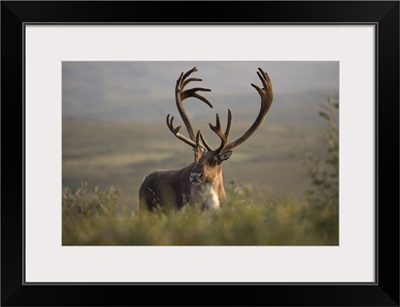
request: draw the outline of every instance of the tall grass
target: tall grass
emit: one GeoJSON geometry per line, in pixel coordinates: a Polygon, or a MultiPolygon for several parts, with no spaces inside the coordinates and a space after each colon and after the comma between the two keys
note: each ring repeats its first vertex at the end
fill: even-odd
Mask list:
{"type": "Polygon", "coordinates": [[[240,186],[232,182],[227,190],[230,197],[225,207],[219,211],[211,210],[204,211],[196,207],[189,206],[180,211],[167,214],[161,211],[154,214],[147,213],[139,215],[126,209],[118,210],[116,204],[116,190],[112,189],[102,192],[98,191],[92,194],[83,194],[86,188],[81,188],[76,191],[65,191],[63,201],[63,245],[334,245],[338,245],[337,212],[333,206],[323,206],[293,199],[269,201],[262,201],[254,199],[249,194],[254,192],[251,186],[240,186]]]}

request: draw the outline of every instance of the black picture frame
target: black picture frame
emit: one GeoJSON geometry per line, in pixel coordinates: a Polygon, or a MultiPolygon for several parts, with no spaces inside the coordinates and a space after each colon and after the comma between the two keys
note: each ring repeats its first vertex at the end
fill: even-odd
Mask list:
{"type": "Polygon", "coordinates": [[[41,2],[3,1],[1,7],[1,188],[1,305],[6,306],[66,306],[185,305],[312,306],[399,306],[399,1],[358,1],[338,2],[322,1],[270,2],[266,1],[248,2],[149,2],[119,1],[82,2],[46,1],[41,2]],[[344,283],[330,284],[294,284],[276,283],[220,284],[216,283],[158,284],[151,283],[135,284],[25,284],[23,275],[24,263],[23,217],[24,195],[24,83],[24,24],[29,22],[42,23],[94,23],[179,24],[284,24],[371,24],[376,26],[376,175],[376,283],[360,284],[344,283]]]}

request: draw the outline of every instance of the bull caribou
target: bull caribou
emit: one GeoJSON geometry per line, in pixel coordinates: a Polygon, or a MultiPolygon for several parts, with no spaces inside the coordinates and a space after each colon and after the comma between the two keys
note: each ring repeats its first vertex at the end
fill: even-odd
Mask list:
{"type": "Polygon", "coordinates": [[[228,139],[232,122],[232,111],[228,109],[227,125],[224,132],[221,127],[220,116],[216,113],[216,125],[209,124],[210,128],[220,139],[220,145],[214,149],[206,142],[205,138],[199,129],[196,134],[183,105],[183,101],[190,97],[197,98],[212,108],[213,106],[209,100],[197,92],[210,92],[210,89],[199,87],[184,89],[187,84],[194,81],[202,81],[202,79],[190,77],[198,69],[194,68],[184,73],[182,72],[176,84],[175,91],[176,106],[188,133],[188,137],[179,132],[182,126],[174,127],[174,117],[167,114],[166,122],[169,129],[177,138],[193,148],[194,154],[194,162],[180,169],[155,171],[145,177],[139,191],[139,210],[153,211],[157,207],[179,209],[188,204],[198,205],[202,208],[220,208],[226,198],[223,182],[222,167],[222,162],[229,159],[232,153],[232,149],[246,141],[260,126],[269,110],[273,100],[272,85],[268,75],[259,67],[257,74],[262,83],[262,87],[252,84],[261,97],[261,106],[258,116],[248,130],[240,137],[228,143],[228,139]]]}

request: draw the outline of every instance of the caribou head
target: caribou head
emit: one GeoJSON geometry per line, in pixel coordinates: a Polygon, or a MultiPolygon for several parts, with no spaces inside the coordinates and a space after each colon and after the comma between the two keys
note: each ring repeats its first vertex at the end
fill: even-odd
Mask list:
{"type": "Polygon", "coordinates": [[[200,129],[196,133],[183,106],[183,101],[190,97],[197,98],[212,108],[213,106],[210,101],[198,92],[210,92],[210,89],[199,87],[184,89],[187,84],[194,81],[201,81],[203,79],[188,77],[198,69],[194,68],[185,73],[182,73],[176,83],[175,92],[176,106],[187,131],[188,137],[180,133],[181,126],[174,127],[174,117],[168,114],[166,120],[169,130],[179,139],[194,149],[194,162],[181,169],[156,171],[145,177],[139,191],[139,208],[151,210],[158,206],[165,208],[174,208],[179,209],[189,203],[199,205],[204,208],[219,208],[226,198],[223,182],[222,169],[222,162],[231,158],[232,150],[247,140],[261,125],[272,103],[273,98],[271,81],[267,73],[259,68],[257,74],[262,83],[262,87],[252,84],[261,97],[261,106],[258,116],[248,130],[240,137],[228,143],[232,122],[232,111],[228,109],[227,125],[223,131],[218,113],[215,125],[209,124],[210,128],[220,139],[219,147],[213,148],[208,144],[200,129]]]}

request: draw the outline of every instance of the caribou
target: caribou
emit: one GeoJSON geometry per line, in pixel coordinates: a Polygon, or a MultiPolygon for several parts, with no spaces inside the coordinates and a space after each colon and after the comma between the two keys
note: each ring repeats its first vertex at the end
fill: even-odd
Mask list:
{"type": "Polygon", "coordinates": [[[157,208],[178,210],[189,204],[199,206],[204,209],[217,209],[221,207],[226,199],[226,194],[223,182],[222,163],[230,158],[233,149],[249,139],[262,123],[270,108],[273,99],[272,84],[268,75],[259,67],[257,74],[262,83],[262,87],[251,83],[261,97],[261,105],[258,116],[248,130],[240,137],[228,143],[228,138],[230,133],[232,121],[232,111],[228,108],[228,113],[226,129],[222,130],[220,118],[216,113],[216,125],[209,123],[210,129],[220,138],[220,145],[213,149],[207,142],[201,130],[195,131],[183,106],[183,101],[190,97],[197,98],[212,108],[213,104],[198,92],[211,92],[209,88],[196,87],[189,89],[184,88],[191,82],[203,80],[189,76],[198,70],[195,67],[185,73],[182,72],[175,85],[175,97],[177,109],[186,128],[188,137],[180,133],[181,126],[174,127],[174,116],[168,114],[166,118],[167,127],[177,138],[193,148],[195,161],[180,169],[154,171],[144,178],[139,191],[139,211],[153,211],[157,208]]]}

